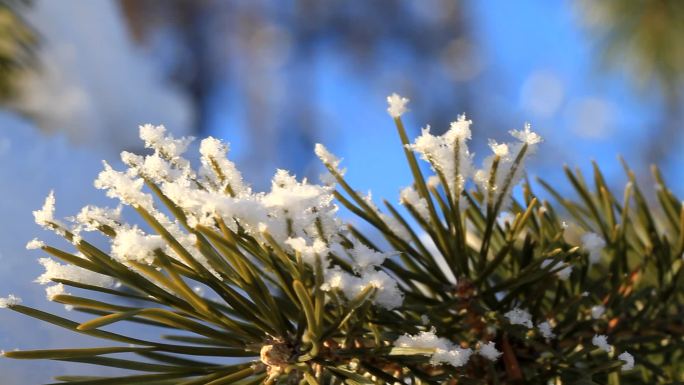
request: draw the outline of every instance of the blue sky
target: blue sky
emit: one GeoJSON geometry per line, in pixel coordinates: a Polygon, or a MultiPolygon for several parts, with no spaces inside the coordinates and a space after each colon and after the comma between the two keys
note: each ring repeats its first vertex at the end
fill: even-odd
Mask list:
{"type": "MultiPolygon", "coordinates": [[[[455,106],[454,117],[465,112],[474,120],[473,141],[478,165],[487,152],[485,145],[488,137],[478,134],[478,122],[487,121],[487,114],[496,114],[508,125],[487,129],[498,141],[508,140],[506,131],[520,128],[527,121],[546,139],[536,160],[530,163],[530,175],[541,175],[553,181],[563,181],[562,164],[576,166],[588,172],[591,160],[598,161],[609,180],[620,186],[625,181],[617,157],[621,155],[636,168],[641,162],[641,151],[650,138],[649,128],[658,118],[658,90],[634,88],[627,73],[617,71],[610,73],[599,70],[596,58],[600,48],[586,29],[575,6],[567,1],[496,1],[468,2],[473,38],[483,57],[484,67],[476,80],[487,106],[480,106],[477,111],[464,111],[455,106]]],[[[334,48],[323,45],[318,47],[312,76],[315,80],[319,125],[319,139],[344,160],[349,180],[361,191],[372,190],[375,197],[396,201],[399,189],[411,182],[392,120],[386,114],[385,95],[395,91],[402,93],[401,85],[380,87],[355,74],[334,48]]],[[[254,149],[245,145],[235,128],[244,126],[239,113],[240,103],[227,103],[233,108],[222,108],[213,131],[231,141],[238,159],[254,149]]],[[[402,71],[406,54],[388,42],[379,54],[386,58],[379,72],[396,73],[402,71]]],[[[673,155],[665,168],[665,174],[680,193],[683,182],[675,180],[674,166],[682,164],[682,156],[673,155]]],[[[410,112],[406,117],[407,126],[415,136],[426,122],[418,122],[410,112]]],[[[425,101],[413,98],[411,105],[418,110],[425,101]]],[[[289,67],[284,67],[281,74],[288,77],[289,67]]],[[[403,76],[421,76],[406,72],[403,76]]],[[[228,92],[222,97],[231,98],[228,92]]]]}

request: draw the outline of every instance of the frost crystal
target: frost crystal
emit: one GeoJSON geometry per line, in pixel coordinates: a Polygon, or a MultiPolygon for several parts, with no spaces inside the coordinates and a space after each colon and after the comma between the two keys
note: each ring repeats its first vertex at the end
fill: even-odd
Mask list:
{"type": "Polygon", "coordinates": [[[496,348],[495,342],[491,341],[486,343],[480,343],[478,351],[477,353],[491,361],[496,361],[502,354],[502,352],[498,351],[496,348]]]}
{"type": "Polygon", "coordinates": [[[524,173],[524,157],[520,162],[514,171],[516,159],[525,144],[527,145],[526,154],[534,154],[536,145],[542,141],[541,137],[537,134],[531,131],[529,124],[526,124],[523,130],[513,130],[509,133],[520,142],[509,143],[498,143],[490,140],[489,145],[493,154],[486,158],[483,162],[483,167],[475,172],[474,177],[475,182],[479,184],[483,190],[493,195],[496,200],[502,199],[502,207],[506,207],[510,199],[510,193],[513,186],[517,185],[524,173]],[[495,173],[493,169],[494,160],[499,159],[495,173]]]}
{"type": "Polygon", "coordinates": [[[10,294],[8,297],[0,298],[0,308],[6,308],[21,304],[22,301],[21,298],[14,296],[16,295],[10,294]]]}
{"type": "Polygon", "coordinates": [[[34,240],[29,241],[26,245],[26,249],[31,250],[39,249],[45,246],[45,243],[41,241],[36,238],[32,239],[34,240]]]}
{"type": "Polygon", "coordinates": [[[166,129],[163,125],[155,126],[147,124],[139,127],[140,137],[144,142],[146,147],[162,153],[167,157],[171,159],[177,158],[185,152],[188,146],[192,142],[191,138],[174,139],[172,135],[167,135],[166,129]]]}
{"type": "Polygon", "coordinates": [[[229,148],[228,144],[222,142],[217,138],[209,137],[202,140],[200,146],[200,150],[202,165],[200,172],[214,187],[216,192],[220,192],[225,191],[234,196],[243,196],[247,195],[251,192],[249,188],[245,183],[241,174],[233,162],[227,159],[229,148]]]}
{"type": "Polygon", "coordinates": [[[106,226],[114,229],[120,226],[121,220],[121,215],[122,207],[120,204],[116,209],[103,208],[89,205],[82,208],[75,218],[71,219],[77,223],[80,230],[89,231],[97,231],[102,226],[106,226]]]}
{"type": "Polygon", "coordinates": [[[149,210],[153,209],[152,197],[142,191],[144,180],[129,173],[125,173],[114,170],[108,163],[103,161],[104,169],[98,176],[94,183],[95,188],[106,190],[108,197],[119,199],[124,203],[136,207],[141,207],[149,210]]]}
{"type": "Polygon", "coordinates": [[[471,137],[470,125],[473,123],[462,115],[456,121],[451,123],[450,128],[443,135],[437,136],[431,135],[429,126],[423,129],[421,135],[415,139],[414,144],[408,145],[410,149],[420,154],[422,159],[429,162],[434,171],[441,173],[446,180],[453,200],[461,200],[461,193],[464,189],[466,180],[471,176],[473,171],[472,160],[472,155],[468,149],[467,142],[471,137]]]}
{"type": "Polygon", "coordinates": [[[408,205],[412,207],[423,219],[427,220],[429,217],[429,213],[427,201],[419,195],[417,191],[412,187],[410,186],[403,189],[400,194],[400,203],[403,205],[408,205]]]}
{"type": "Polygon", "coordinates": [[[50,191],[49,195],[45,198],[44,204],[40,210],[33,211],[34,218],[36,223],[41,226],[45,227],[49,227],[52,223],[59,223],[54,219],[55,207],[55,198],[54,191],[50,191]]]}
{"type": "Polygon", "coordinates": [[[634,362],[635,364],[634,358],[631,354],[625,351],[618,356],[618,359],[626,363],[621,367],[622,372],[623,371],[628,371],[633,369],[634,367],[634,362]]]}
{"type": "Polygon", "coordinates": [[[588,232],[583,235],[581,239],[582,246],[589,254],[589,260],[590,264],[594,264],[599,262],[601,258],[602,249],[605,247],[606,243],[604,239],[597,234],[592,232],[588,232]]]}
{"type": "Polygon", "coordinates": [[[402,115],[407,111],[406,105],[409,101],[409,99],[402,97],[394,92],[393,94],[387,97],[387,101],[389,106],[387,110],[389,114],[392,118],[398,118],[402,115]]]}
{"type": "Polygon", "coordinates": [[[509,133],[514,137],[520,141],[527,144],[529,146],[533,146],[543,141],[542,140],[541,136],[536,133],[531,131],[531,125],[528,123],[526,123],[523,130],[511,130],[509,133]]]}
{"type": "Polygon", "coordinates": [[[518,325],[522,325],[526,327],[531,329],[533,326],[530,313],[525,310],[519,308],[515,308],[504,314],[504,316],[508,319],[511,324],[518,325]]]}
{"type": "Polygon", "coordinates": [[[494,154],[495,155],[504,158],[509,156],[509,149],[508,144],[504,143],[499,144],[495,141],[490,139],[489,144],[490,149],[491,149],[494,154]]]}
{"type": "Polygon", "coordinates": [[[315,153],[318,157],[323,163],[325,165],[331,168],[336,172],[341,175],[345,175],[345,170],[339,168],[340,162],[341,164],[341,159],[337,157],[328,150],[323,144],[317,143],[314,149],[315,153]]]}
{"type": "Polygon", "coordinates": [[[608,343],[606,335],[600,335],[596,334],[592,339],[592,344],[608,353],[612,351],[613,347],[608,343]]]}

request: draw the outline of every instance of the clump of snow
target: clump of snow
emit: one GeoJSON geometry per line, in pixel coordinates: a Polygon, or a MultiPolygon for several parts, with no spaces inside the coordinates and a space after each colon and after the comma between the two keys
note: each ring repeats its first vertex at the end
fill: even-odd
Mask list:
{"type": "Polygon", "coordinates": [[[584,234],[581,238],[582,247],[589,253],[589,260],[590,264],[594,264],[599,262],[601,258],[603,248],[606,246],[606,242],[601,236],[593,232],[589,232],[584,234]]]}
{"type": "Polygon", "coordinates": [[[372,300],[374,304],[390,310],[402,305],[404,296],[397,283],[396,280],[383,271],[370,268],[362,272],[358,276],[343,271],[338,267],[326,270],[325,275],[325,283],[322,288],[327,291],[334,290],[339,290],[349,299],[355,298],[370,287],[375,290],[375,294],[372,300]]]}
{"type": "Polygon", "coordinates": [[[115,229],[121,225],[121,217],[122,207],[120,204],[116,209],[105,208],[89,205],[82,208],[81,211],[71,220],[77,224],[79,229],[86,231],[97,231],[100,227],[105,226],[115,229]]]}
{"type": "Polygon", "coordinates": [[[545,321],[538,324],[537,327],[542,336],[547,340],[549,340],[556,337],[554,336],[556,336],[552,329],[552,325],[549,321],[545,321]]]}
{"type": "Polygon", "coordinates": [[[593,319],[599,319],[604,314],[606,309],[605,308],[603,305],[596,305],[591,308],[591,315],[593,319]]]}
{"type": "Polygon", "coordinates": [[[527,311],[516,307],[503,315],[508,319],[511,324],[518,325],[522,325],[526,327],[532,329],[533,325],[531,318],[531,314],[527,311]]]}
{"type": "Polygon", "coordinates": [[[432,355],[431,359],[431,363],[436,364],[448,364],[454,367],[459,367],[463,366],[467,364],[473,352],[470,348],[465,349],[457,346],[453,346],[448,350],[438,350],[432,355]]]}
{"type": "Polygon", "coordinates": [[[36,238],[32,239],[34,240],[29,241],[26,245],[26,249],[31,250],[39,249],[45,246],[45,243],[36,238]]]}
{"type": "Polygon", "coordinates": [[[45,291],[47,300],[52,301],[57,297],[55,296],[68,294],[65,289],[64,285],[61,283],[58,284],[46,287],[45,291]]]}
{"type": "Polygon", "coordinates": [[[54,218],[55,208],[55,196],[54,191],[50,191],[49,195],[47,196],[41,209],[39,210],[33,211],[34,221],[39,225],[48,228],[53,224],[58,223],[54,218]]]}
{"type": "Polygon", "coordinates": [[[503,353],[496,349],[495,342],[491,341],[483,344],[482,341],[479,345],[478,354],[486,358],[491,361],[496,361],[503,353]]]}
{"type": "Polygon", "coordinates": [[[430,163],[433,170],[442,174],[446,180],[453,200],[459,200],[462,204],[461,193],[465,186],[466,181],[473,173],[472,160],[473,156],[468,149],[467,142],[471,137],[470,126],[472,122],[466,119],[465,115],[460,115],[458,120],[451,123],[449,128],[444,134],[437,136],[431,134],[429,126],[423,129],[421,135],[408,147],[414,151],[420,154],[422,159],[430,163]]]}
{"type": "Polygon", "coordinates": [[[388,108],[387,111],[391,117],[396,119],[402,116],[407,110],[406,106],[410,100],[395,93],[394,93],[387,97],[388,108]]]}
{"type": "Polygon", "coordinates": [[[18,297],[12,294],[11,293],[8,297],[0,298],[0,308],[6,308],[21,304],[22,300],[18,297]]]}
{"type": "Polygon", "coordinates": [[[166,245],[161,236],[157,235],[146,235],[138,227],[120,228],[117,233],[112,242],[111,249],[111,256],[122,262],[132,261],[150,264],[154,263],[155,255],[155,251],[159,250],[163,250],[166,245]]]}
{"type": "Polygon", "coordinates": [[[380,266],[392,253],[384,253],[372,249],[361,242],[354,240],[352,249],[347,250],[348,253],[352,258],[354,265],[354,269],[358,272],[365,271],[370,267],[380,266]]]}
{"type": "Polygon", "coordinates": [[[192,141],[194,139],[184,137],[176,140],[172,135],[168,134],[166,128],[162,125],[155,126],[150,124],[146,124],[139,127],[140,138],[144,141],[145,147],[150,148],[162,154],[171,160],[177,159],[186,151],[188,146],[192,141]]]}
{"type": "Polygon", "coordinates": [[[351,289],[348,295],[349,299],[360,293],[368,287],[372,287],[378,291],[373,301],[378,305],[389,310],[399,307],[403,302],[404,296],[397,283],[393,278],[383,271],[379,270],[367,270],[362,273],[360,279],[351,289]]]}
{"type": "Polygon", "coordinates": [[[452,342],[445,338],[437,337],[434,331],[423,331],[416,335],[412,335],[406,334],[400,337],[394,342],[394,346],[406,348],[415,348],[432,350],[432,352],[422,354],[429,355],[431,364],[448,364],[455,367],[461,367],[468,363],[470,357],[473,353],[472,349],[465,349],[453,344],[452,342]]]}
{"type": "Polygon", "coordinates": [[[400,347],[417,348],[436,349],[447,350],[451,343],[448,339],[438,337],[434,331],[423,331],[415,335],[406,334],[401,336],[394,342],[394,346],[400,347]]]}
{"type": "Polygon", "coordinates": [[[334,267],[329,269],[326,269],[325,274],[325,281],[322,287],[323,291],[338,290],[344,292],[350,289],[357,279],[359,278],[346,272],[339,268],[339,266],[334,267]]]}
{"type": "Polygon", "coordinates": [[[600,335],[596,334],[592,339],[592,344],[600,349],[605,351],[605,352],[609,353],[611,352],[613,348],[608,342],[607,336],[605,335],[600,335]]]}
{"type": "Polygon", "coordinates": [[[628,371],[633,369],[635,361],[633,355],[625,351],[618,356],[618,359],[626,363],[621,367],[622,372],[623,371],[628,371]]]}
{"type": "Polygon", "coordinates": [[[284,242],[293,249],[293,251],[300,253],[302,260],[310,265],[314,265],[316,256],[320,257],[323,261],[327,255],[329,250],[325,242],[319,239],[315,239],[312,244],[307,244],[307,241],[302,237],[297,237],[295,238],[289,238],[284,242]]]}
{"type": "Polygon", "coordinates": [[[51,258],[40,258],[38,262],[45,268],[45,272],[36,279],[36,283],[45,284],[52,283],[54,279],[60,279],[67,280],[90,285],[108,288],[113,287],[115,283],[114,279],[108,276],[91,271],[72,264],[61,264],[51,258]]]}
{"type": "Polygon", "coordinates": [[[428,220],[429,216],[429,213],[427,201],[419,195],[417,191],[411,186],[408,186],[401,191],[400,196],[400,204],[412,207],[424,220],[428,220]]]}
{"type": "Polygon", "coordinates": [[[479,184],[482,189],[492,195],[497,200],[502,200],[503,204],[502,207],[505,207],[510,198],[511,189],[518,184],[524,173],[525,157],[521,159],[517,169],[513,170],[515,163],[517,157],[525,144],[527,146],[526,155],[532,155],[536,150],[537,144],[541,142],[542,138],[536,133],[531,131],[530,125],[526,124],[523,130],[513,130],[509,132],[519,142],[505,143],[498,143],[495,141],[488,142],[493,154],[484,159],[482,168],[476,171],[474,175],[475,182],[479,184]],[[498,165],[492,179],[493,167],[496,158],[498,161],[498,165]]]}
{"type": "Polygon", "coordinates": [[[105,161],[103,161],[104,169],[98,176],[94,183],[95,188],[106,190],[107,197],[119,199],[123,203],[136,207],[141,207],[151,211],[153,205],[153,201],[151,195],[143,192],[144,180],[129,173],[120,172],[115,170],[105,161]]]}
{"type": "Polygon", "coordinates": [[[234,163],[227,159],[227,155],[229,151],[229,145],[213,137],[209,137],[202,140],[200,144],[200,150],[202,166],[200,170],[200,175],[204,176],[216,191],[224,191],[228,188],[235,196],[243,196],[250,193],[250,189],[245,183],[241,174],[238,170],[234,163]]]}

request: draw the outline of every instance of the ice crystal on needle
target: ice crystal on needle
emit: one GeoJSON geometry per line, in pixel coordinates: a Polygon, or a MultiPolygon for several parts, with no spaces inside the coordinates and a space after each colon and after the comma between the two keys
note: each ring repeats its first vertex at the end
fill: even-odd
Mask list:
{"type": "Polygon", "coordinates": [[[454,200],[460,199],[461,193],[465,187],[466,181],[473,173],[472,160],[473,156],[468,149],[467,143],[471,138],[470,125],[473,123],[462,115],[455,121],[451,123],[449,128],[444,134],[437,136],[431,134],[429,126],[423,129],[421,134],[409,147],[420,155],[423,160],[427,161],[436,172],[440,173],[440,178],[444,178],[447,182],[448,187],[454,200]]]}
{"type": "Polygon", "coordinates": [[[242,196],[250,194],[250,189],[245,183],[240,173],[234,163],[228,160],[229,145],[213,137],[209,137],[202,140],[200,146],[200,150],[202,165],[200,170],[200,174],[209,181],[211,186],[217,191],[225,190],[232,195],[237,196],[242,196]]]}
{"type": "Polygon", "coordinates": [[[473,352],[472,349],[465,349],[455,345],[446,338],[437,337],[434,331],[427,332],[423,331],[416,335],[404,335],[399,337],[394,343],[395,347],[424,349],[428,352],[422,354],[430,355],[432,364],[448,364],[455,367],[460,367],[467,364],[473,352]]]}
{"type": "Polygon", "coordinates": [[[61,264],[53,259],[49,258],[40,258],[39,263],[44,267],[45,272],[36,279],[36,283],[45,284],[51,283],[56,279],[61,279],[106,288],[114,286],[114,280],[109,276],[101,274],[70,264],[61,264]]]}
{"type": "Polygon", "coordinates": [[[545,321],[538,324],[537,327],[541,335],[547,340],[549,340],[555,337],[556,337],[551,324],[549,321],[545,321]]]}
{"type": "Polygon", "coordinates": [[[345,175],[345,170],[339,168],[341,161],[341,159],[336,156],[329,151],[323,144],[317,143],[315,146],[314,151],[317,156],[325,166],[331,168],[341,176],[345,175]]]}
{"type": "Polygon", "coordinates": [[[508,319],[511,324],[517,325],[521,325],[531,329],[533,326],[531,318],[531,314],[527,311],[519,308],[515,308],[504,314],[504,316],[508,319]]]}
{"type": "Polygon", "coordinates": [[[192,141],[192,138],[185,138],[176,139],[171,136],[163,125],[155,126],[150,124],[146,124],[139,127],[140,137],[144,142],[146,148],[150,148],[162,153],[167,157],[171,159],[178,159],[186,150],[188,146],[192,141]]]}
{"type": "Polygon", "coordinates": [[[0,308],[6,308],[21,304],[22,302],[21,298],[18,297],[12,294],[11,293],[8,297],[0,298],[0,308]]]}
{"type": "Polygon", "coordinates": [[[602,350],[608,353],[612,351],[613,347],[608,343],[608,340],[606,335],[598,335],[598,334],[593,336],[592,340],[592,344],[602,350]]]}
{"type": "Polygon", "coordinates": [[[146,235],[138,228],[134,226],[127,228],[120,228],[113,240],[111,247],[111,253],[113,257],[123,262],[133,261],[150,264],[154,262],[156,250],[164,250],[166,245],[165,241],[158,235],[146,235]]]}
{"type": "Polygon", "coordinates": [[[45,198],[44,204],[40,210],[33,211],[34,218],[36,223],[44,227],[48,227],[52,224],[56,223],[56,219],[54,218],[55,208],[55,200],[56,202],[54,191],[50,191],[49,195],[45,198]]]}
{"type": "Polygon", "coordinates": [[[142,178],[134,176],[133,173],[125,173],[114,170],[107,162],[103,161],[104,169],[98,176],[94,183],[96,188],[105,190],[108,197],[120,199],[124,203],[136,207],[140,207],[150,210],[153,205],[153,201],[152,196],[141,191],[145,183],[142,178]]]}
{"type": "Polygon", "coordinates": [[[474,179],[480,186],[485,191],[501,202],[502,207],[505,207],[510,199],[510,193],[512,188],[518,184],[524,173],[525,156],[518,158],[524,148],[527,155],[534,153],[538,144],[543,140],[538,134],[531,131],[530,125],[526,124],[523,130],[511,130],[510,135],[519,140],[516,142],[499,144],[495,141],[489,141],[489,146],[492,151],[492,155],[486,158],[483,162],[483,167],[475,172],[474,179]]]}
{"type": "Polygon", "coordinates": [[[389,106],[387,110],[390,116],[395,119],[401,117],[407,110],[406,103],[408,105],[409,99],[402,97],[394,92],[393,94],[387,97],[387,101],[389,106]]]}
{"type": "Polygon", "coordinates": [[[39,249],[45,246],[45,243],[41,241],[36,238],[32,239],[34,240],[29,241],[26,245],[26,249],[31,250],[39,249]]]}

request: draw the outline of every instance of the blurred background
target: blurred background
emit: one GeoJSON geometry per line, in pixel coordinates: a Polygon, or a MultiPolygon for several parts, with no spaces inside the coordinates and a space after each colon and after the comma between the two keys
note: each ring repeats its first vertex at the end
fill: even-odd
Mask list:
{"type": "MultiPolygon", "coordinates": [[[[529,167],[530,176],[543,176],[564,192],[571,191],[561,175],[563,163],[589,171],[591,159],[600,163],[610,184],[619,187],[626,181],[616,155],[622,155],[646,182],[649,164],[658,164],[680,197],[684,191],[684,2],[677,0],[607,0],[599,1],[490,0],[354,1],[332,0],[60,0],[0,0],[0,287],[0,294],[17,293],[27,304],[63,313],[61,308],[44,300],[43,289],[31,281],[40,273],[35,254],[23,248],[32,237],[52,238],[33,224],[31,211],[40,207],[49,189],[56,189],[59,216],[73,215],[85,203],[113,205],[91,186],[104,158],[115,163],[121,150],[142,151],[136,128],[141,123],[163,124],[176,135],[217,136],[232,143],[232,157],[256,189],[267,188],[276,167],[316,180],[322,170],[312,151],[314,143],[322,142],[343,159],[353,186],[393,201],[410,179],[391,119],[387,115],[385,97],[394,91],[412,99],[406,125],[415,135],[426,123],[439,132],[463,112],[474,121],[472,147],[479,162],[488,153],[487,138],[507,139],[507,132],[529,122],[546,140],[529,167]]],[[[64,347],[90,343],[7,311],[0,312],[0,349],[64,347]]],[[[0,361],[3,384],[45,383],[54,373],[83,372],[66,363],[0,361]]]]}

